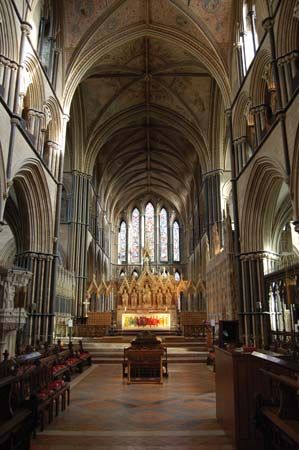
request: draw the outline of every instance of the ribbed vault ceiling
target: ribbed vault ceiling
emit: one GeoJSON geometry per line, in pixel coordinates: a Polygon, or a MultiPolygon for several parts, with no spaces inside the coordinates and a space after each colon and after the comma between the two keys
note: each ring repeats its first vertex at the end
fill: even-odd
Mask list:
{"type": "MultiPolygon", "coordinates": [[[[185,217],[187,196],[191,189],[192,181],[201,169],[207,170],[209,154],[213,100],[216,87],[216,83],[210,72],[194,54],[174,43],[145,35],[120,45],[99,58],[85,74],[76,91],[71,112],[71,126],[80,127],[83,136],[85,165],[85,170],[91,172],[95,170],[99,176],[100,184],[99,189],[104,195],[105,207],[113,211],[114,217],[131,202],[140,195],[155,194],[170,201],[181,214],[185,217]],[[73,117],[80,111],[80,122],[73,117]]],[[[213,3],[223,16],[223,3],[226,13],[229,2],[216,2],[205,1],[200,3],[205,7],[205,13],[214,13],[213,3]]],[[[181,28],[188,24],[190,20],[178,14],[176,18],[176,27],[181,28]]],[[[161,5],[160,15],[167,14],[166,4],[176,3],[165,0],[161,5]]],[[[147,7],[153,2],[143,1],[147,7]]],[[[141,1],[137,2],[141,11],[141,1]]]]}

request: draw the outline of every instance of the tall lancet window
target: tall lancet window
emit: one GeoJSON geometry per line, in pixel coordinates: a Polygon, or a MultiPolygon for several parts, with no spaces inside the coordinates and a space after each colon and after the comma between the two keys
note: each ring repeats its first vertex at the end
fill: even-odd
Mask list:
{"type": "Polygon", "coordinates": [[[168,261],[168,227],[167,212],[164,207],[160,212],[160,261],[168,261]]]}
{"type": "Polygon", "coordinates": [[[131,244],[131,262],[136,263],[140,262],[140,216],[139,209],[135,208],[132,213],[132,223],[131,244]]]}
{"type": "Polygon", "coordinates": [[[177,221],[176,220],[173,224],[173,260],[176,261],[180,261],[180,236],[179,225],[177,221]]]}
{"type": "Polygon", "coordinates": [[[119,249],[119,262],[126,262],[127,248],[127,226],[125,222],[126,221],[122,221],[120,226],[119,237],[118,247],[119,249]]]}
{"type": "Polygon", "coordinates": [[[155,254],[154,250],[155,238],[155,227],[154,208],[152,204],[153,203],[148,203],[145,209],[145,246],[148,248],[149,254],[152,260],[154,260],[154,256],[155,254]]]}
{"type": "Polygon", "coordinates": [[[258,37],[256,31],[256,27],[255,20],[256,22],[255,13],[255,2],[250,2],[247,0],[243,0],[243,29],[241,35],[242,42],[243,48],[243,65],[244,73],[246,73],[255,55],[258,45],[258,37]]]}

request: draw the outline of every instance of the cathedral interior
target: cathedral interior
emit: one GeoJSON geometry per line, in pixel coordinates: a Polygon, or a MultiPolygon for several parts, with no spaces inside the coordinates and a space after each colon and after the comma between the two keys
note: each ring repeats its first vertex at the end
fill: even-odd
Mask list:
{"type": "Polygon", "coordinates": [[[294,450],[299,448],[299,100],[299,0],[0,0],[0,356],[0,397],[9,403],[0,416],[0,449],[40,450],[92,449],[145,449],[294,450]],[[141,372],[133,368],[127,347],[140,331],[160,350],[160,384],[153,388],[156,370],[146,358],[141,372]],[[55,384],[56,394],[39,389],[47,377],[55,384]],[[60,363],[61,378],[53,375],[54,360],[60,363]],[[70,373],[77,364],[80,374],[70,381],[70,373]],[[136,377],[136,387],[127,384],[136,377]]]}

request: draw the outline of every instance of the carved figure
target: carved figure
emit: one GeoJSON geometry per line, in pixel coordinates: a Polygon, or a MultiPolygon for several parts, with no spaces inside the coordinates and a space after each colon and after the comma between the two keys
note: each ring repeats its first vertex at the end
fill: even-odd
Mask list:
{"type": "Polygon", "coordinates": [[[167,306],[171,306],[172,298],[172,296],[170,292],[169,291],[168,289],[166,292],[165,299],[166,297],[166,304],[167,306]]]}
{"type": "Polygon", "coordinates": [[[126,289],[124,289],[122,296],[122,305],[125,307],[129,306],[128,305],[128,298],[129,300],[128,294],[126,289]]]}
{"type": "Polygon", "coordinates": [[[149,306],[147,305],[151,305],[151,292],[148,285],[146,283],[145,287],[145,291],[143,297],[143,301],[144,305],[149,306]]]}
{"type": "Polygon", "coordinates": [[[157,304],[158,306],[162,306],[163,304],[163,296],[161,291],[159,288],[157,295],[157,304]]]}
{"type": "Polygon", "coordinates": [[[131,295],[131,304],[132,308],[136,308],[137,306],[137,294],[135,288],[134,288],[131,295]]]}

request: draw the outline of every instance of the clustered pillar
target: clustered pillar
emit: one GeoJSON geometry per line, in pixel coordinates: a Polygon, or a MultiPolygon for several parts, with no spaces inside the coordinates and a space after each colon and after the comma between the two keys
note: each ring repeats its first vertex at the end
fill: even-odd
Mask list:
{"type": "Polygon", "coordinates": [[[51,289],[50,290],[52,269],[53,255],[43,253],[27,251],[22,254],[17,255],[16,260],[16,265],[26,269],[33,274],[32,279],[28,286],[28,293],[27,297],[30,301],[30,305],[26,305],[29,312],[29,320],[26,331],[29,343],[35,344],[37,339],[44,341],[48,341],[52,338],[49,335],[49,323],[51,319],[50,303],[51,289]]]}
{"type": "Polygon", "coordinates": [[[76,280],[75,303],[75,307],[74,316],[83,317],[84,313],[82,303],[85,297],[87,276],[87,237],[89,214],[88,209],[88,205],[90,181],[90,177],[86,174],[74,171],[72,176],[73,180],[72,199],[71,209],[70,213],[71,217],[71,235],[70,242],[72,242],[70,266],[70,270],[74,272],[76,280]]]}

